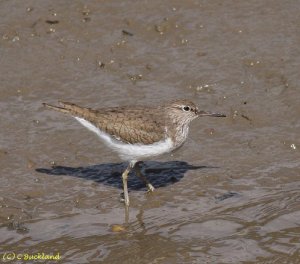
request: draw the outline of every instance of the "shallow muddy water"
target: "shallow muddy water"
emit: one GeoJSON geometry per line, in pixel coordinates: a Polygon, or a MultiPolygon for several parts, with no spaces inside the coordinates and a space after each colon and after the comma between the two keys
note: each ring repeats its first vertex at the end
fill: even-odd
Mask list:
{"type": "Polygon", "coordinates": [[[0,149],[1,188],[0,197],[0,251],[2,259],[15,258],[12,263],[25,263],[24,254],[59,255],[60,260],[38,260],[42,263],[294,263],[300,263],[300,162],[299,158],[300,106],[299,80],[300,58],[300,5],[298,1],[96,1],[2,1],[0,3],[0,118],[1,126],[0,149]],[[157,190],[150,194],[135,175],[130,175],[129,184],[131,203],[128,213],[120,201],[122,190],[121,172],[126,166],[117,156],[92,134],[70,117],[44,109],[41,102],[56,103],[59,99],[95,108],[136,104],[159,104],[177,98],[186,98],[194,101],[200,109],[227,113],[227,119],[203,118],[193,121],[187,143],[179,151],[145,162],[142,169],[157,190]]]}

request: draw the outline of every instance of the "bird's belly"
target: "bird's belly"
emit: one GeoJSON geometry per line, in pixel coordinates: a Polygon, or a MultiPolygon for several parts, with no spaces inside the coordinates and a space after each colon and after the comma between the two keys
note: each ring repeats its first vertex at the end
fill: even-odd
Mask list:
{"type": "Polygon", "coordinates": [[[170,138],[168,138],[168,139],[154,143],[154,144],[145,145],[141,144],[128,144],[117,142],[111,142],[110,146],[116,151],[123,160],[141,160],[159,155],[170,152],[173,150],[173,144],[170,138]]]}
{"type": "Polygon", "coordinates": [[[76,120],[84,126],[99,136],[107,146],[117,152],[121,159],[128,161],[133,160],[141,160],[146,158],[155,156],[170,152],[174,149],[174,144],[170,137],[164,140],[151,144],[146,145],[142,144],[133,144],[125,143],[116,139],[112,136],[102,131],[91,123],[83,118],[75,117],[76,120]]]}

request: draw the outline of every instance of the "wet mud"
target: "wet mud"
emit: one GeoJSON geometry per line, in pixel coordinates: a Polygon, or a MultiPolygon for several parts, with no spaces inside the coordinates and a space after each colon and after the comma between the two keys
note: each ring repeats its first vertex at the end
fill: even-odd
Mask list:
{"type": "MultiPolygon", "coordinates": [[[[1,126],[0,149],[1,188],[0,195],[0,248],[1,258],[12,252],[21,256],[38,254],[59,255],[62,263],[299,263],[300,245],[300,161],[299,157],[300,107],[299,80],[300,58],[299,4],[295,1],[52,1],[11,1],[0,1],[0,122],[1,126]],[[180,150],[144,163],[142,170],[156,188],[155,193],[147,193],[145,187],[134,174],[130,174],[129,185],[131,204],[128,212],[120,201],[122,194],[121,172],[127,166],[94,135],[71,118],[42,108],[42,102],[54,104],[60,99],[95,108],[137,104],[159,104],[176,98],[186,98],[195,102],[201,110],[224,112],[228,117],[221,119],[200,118],[192,122],[188,140],[180,150]]],[[[41,263],[59,263],[53,259],[41,263]]]]}

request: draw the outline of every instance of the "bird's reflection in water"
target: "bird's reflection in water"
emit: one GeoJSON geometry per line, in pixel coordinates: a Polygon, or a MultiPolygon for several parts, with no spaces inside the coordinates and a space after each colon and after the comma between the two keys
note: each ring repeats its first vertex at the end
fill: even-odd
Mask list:
{"type": "MultiPolygon", "coordinates": [[[[95,181],[95,182],[121,189],[123,189],[121,175],[127,165],[126,163],[108,163],[104,164],[100,164],[83,167],[52,166],[51,168],[37,168],[36,172],[52,175],[66,175],[95,181]]],[[[197,166],[189,164],[184,161],[169,161],[165,162],[153,161],[142,162],[141,169],[142,172],[153,185],[156,188],[164,187],[176,183],[182,179],[187,171],[192,170],[215,168],[218,167],[206,166],[197,166]]],[[[132,172],[129,177],[128,184],[129,190],[133,190],[138,191],[146,189],[145,185],[139,178],[134,176],[134,172],[132,172]]],[[[129,207],[125,205],[125,223],[128,224],[129,218],[129,207]]]]}

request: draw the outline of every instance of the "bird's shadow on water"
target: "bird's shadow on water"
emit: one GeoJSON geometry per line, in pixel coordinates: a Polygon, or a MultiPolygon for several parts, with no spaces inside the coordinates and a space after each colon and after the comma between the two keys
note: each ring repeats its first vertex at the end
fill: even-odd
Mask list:
{"type": "MultiPolygon", "coordinates": [[[[50,168],[37,168],[36,172],[52,175],[66,175],[95,181],[96,182],[122,189],[123,188],[121,175],[128,165],[125,163],[107,163],[105,164],[94,165],[83,167],[53,166],[50,168]]],[[[142,163],[141,170],[142,172],[152,184],[156,188],[167,186],[181,180],[187,171],[192,170],[215,168],[218,167],[204,166],[195,166],[183,161],[172,161],[166,162],[152,161],[148,161],[142,163]]],[[[132,190],[140,190],[146,187],[144,184],[138,177],[134,177],[134,172],[131,172],[128,179],[128,187],[132,190]]]]}

